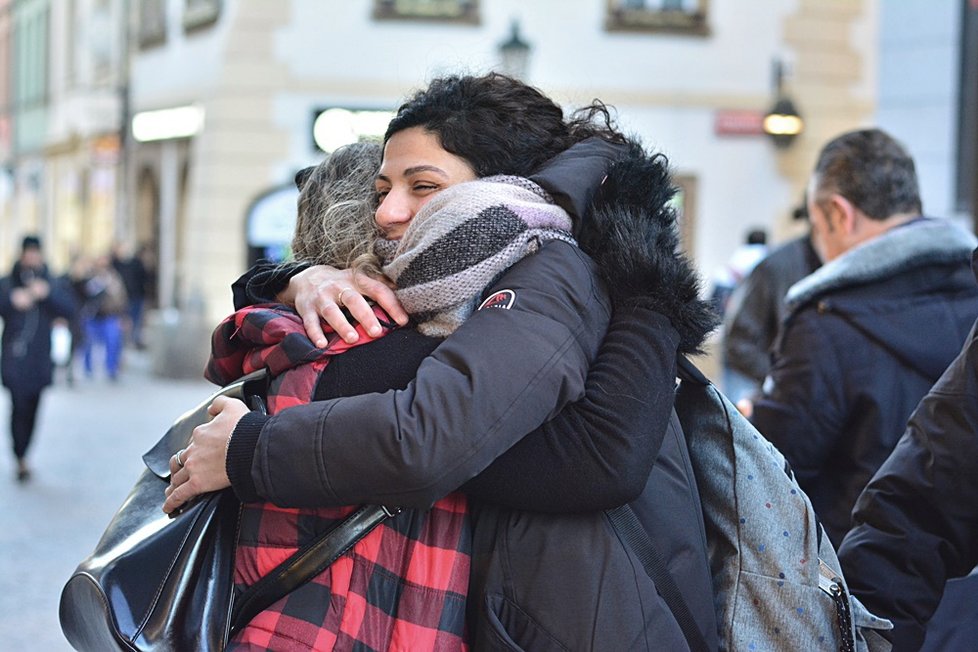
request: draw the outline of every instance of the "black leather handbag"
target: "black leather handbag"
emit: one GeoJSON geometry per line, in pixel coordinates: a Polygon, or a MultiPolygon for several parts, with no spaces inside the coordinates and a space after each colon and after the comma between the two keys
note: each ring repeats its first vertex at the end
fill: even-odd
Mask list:
{"type": "Polygon", "coordinates": [[[176,421],[158,443],[142,457],[147,467],[107,528],[92,554],[80,563],[62,591],[59,613],[62,629],[71,646],[82,652],[105,652],[113,650],[132,652],[216,652],[224,649],[229,638],[263,610],[324,570],[372,529],[401,510],[367,504],[352,513],[340,525],[322,534],[278,565],[255,584],[236,596],[233,587],[234,556],[241,506],[230,489],[204,495],[172,518],[163,513],[164,492],[169,483],[169,458],[188,445],[194,428],[208,420],[207,408],[218,395],[247,400],[265,396],[266,374],[261,370],[228,385],[176,421]]]}
{"type": "Polygon", "coordinates": [[[80,563],[62,591],[59,613],[62,629],[71,646],[83,651],[133,650],[156,651],[166,650],[197,651],[222,650],[229,635],[233,602],[233,567],[240,505],[230,489],[202,496],[173,518],[163,513],[164,492],[169,483],[169,459],[189,443],[194,427],[207,421],[207,407],[219,394],[245,400],[250,393],[264,394],[264,372],[257,372],[224,388],[181,417],[143,458],[147,467],[108,526],[92,554],[80,563]]]}

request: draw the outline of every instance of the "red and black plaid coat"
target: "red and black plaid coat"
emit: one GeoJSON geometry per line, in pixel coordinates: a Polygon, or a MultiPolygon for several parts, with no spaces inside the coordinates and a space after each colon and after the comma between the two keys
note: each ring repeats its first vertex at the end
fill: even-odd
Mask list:
{"type": "MultiPolygon", "coordinates": [[[[470,565],[471,541],[465,496],[456,492],[436,502],[429,511],[405,510],[375,529],[325,571],[261,613],[229,643],[228,650],[396,650],[401,651],[466,650],[464,617],[470,565]]],[[[327,347],[318,350],[306,336],[300,317],[284,306],[266,304],[241,309],[222,322],[214,332],[211,358],[205,375],[220,385],[265,366],[272,378],[267,399],[270,414],[311,400],[317,380],[331,357],[352,347],[332,332],[327,347]]],[[[330,508],[283,508],[264,502],[244,505],[235,563],[235,582],[239,590],[251,585],[319,533],[336,525],[357,506],[330,508]]],[[[358,326],[359,344],[372,339],[358,326]]],[[[385,314],[377,312],[384,322],[391,322],[385,314]]]]}

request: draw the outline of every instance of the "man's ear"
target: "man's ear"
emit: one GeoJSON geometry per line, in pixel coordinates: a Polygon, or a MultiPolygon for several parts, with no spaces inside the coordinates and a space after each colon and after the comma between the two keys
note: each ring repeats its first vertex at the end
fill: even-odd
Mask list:
{"type": "Polygon", "coordinates": [[[851,235],[856,229],[858,225],[858,210],[848,199],[837,193],[833,193],[830,198],[830,209],[827,214],[826,218],[832,223],[832,228],[839,228],[846,235],[851,235]]]}

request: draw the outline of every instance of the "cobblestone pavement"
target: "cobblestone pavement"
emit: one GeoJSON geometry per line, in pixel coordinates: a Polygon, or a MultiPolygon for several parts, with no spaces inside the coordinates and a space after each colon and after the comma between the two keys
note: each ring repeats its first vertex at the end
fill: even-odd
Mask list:
{"type": "Polygon", "coordinates": [[[115,384],[103,377],[79,378],[69,387],[61,371],[56,384],[44,392],[36,435],[27,457],[34,471],[31,481],[20,485],[14,478],[15,466],[10,452],[8,395],[5,390],[0,397],[0,550],[0,650],[54,652],[72,650],[59,629],[58,608],[61,589],[78,562],[90,552],[142,469],[141,455],[162,435],[173,419],[209,396],[214,387],[202,380],[170,380],[151,375],[148,354],[126,349],[125,367],[115,384]]]}

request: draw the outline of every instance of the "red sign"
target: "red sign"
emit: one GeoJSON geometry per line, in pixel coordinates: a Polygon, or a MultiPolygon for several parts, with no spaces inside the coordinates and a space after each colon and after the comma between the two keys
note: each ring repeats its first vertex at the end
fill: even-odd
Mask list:
{"type": "Polygon", "coordinates": [[[764,133],[763,126],[764,113],[760,111],[750,110],[719,110],[715,112],[714,127],[716,135],[760,135],[764,133]]]}

